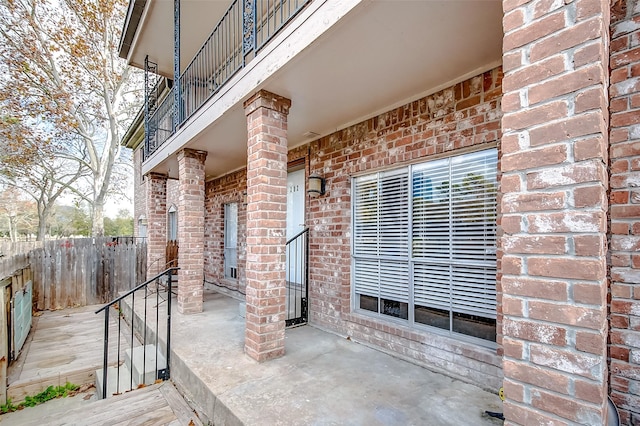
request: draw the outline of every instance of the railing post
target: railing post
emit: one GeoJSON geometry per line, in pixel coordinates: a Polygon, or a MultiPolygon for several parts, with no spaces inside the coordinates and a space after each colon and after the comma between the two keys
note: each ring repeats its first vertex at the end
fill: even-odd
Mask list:
{"type": "Polygon", "coordinates": [[[104,343],[103,366],[103,372],[102,395],[103,399],[107,397],[106,392],[107,394],[107,381],[108,373],[107,369],[108,363],[108,345],[109,323],[109,310],[108,307],[105,311],[105,320],[104,343]]]}
{"type": "Polygon", "coordinates": [[[305,288],[304,293],[304,297],[301,303],[302,314],[304,319],[307,323],[309,322],[308,313],[309,291],[309,228],[306,228],[304,236],[304,261],[305,265],[304,272],[304,286],[305,288]]]}
{"type": "Polygon", "coordinates": [[[170,379],[170,368],[171,346],[171,310],[172,288],[172,281],[173,269],[170,269],[168,273],[168,280],[167,311],[166,353],[166,376],[165,380],[170,379]]]}

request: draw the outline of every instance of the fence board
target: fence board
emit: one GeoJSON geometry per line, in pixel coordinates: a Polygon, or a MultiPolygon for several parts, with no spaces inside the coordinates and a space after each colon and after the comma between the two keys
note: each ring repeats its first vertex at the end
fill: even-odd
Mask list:
{"type": "Polygon", "coordinates": [[[56,309],[93,304],[106,303],[121,291],[129,290],[146,278],[146,244],[133,239],[93,238],[83,238],[81,239],[47,241],[43,247],[31,251],[28,256],[34,285],[34,304],[38,310],[56,309]]]}
{"type": "Polygon", "coordinates": [[[13,276],[14,273],[29,266],[29,262],[28,255],[25,253],[0,258],[0,280],[9,277],[13,276]]]}
{"type": "Polygon", "coordinates": [[[0,255],[7,257],[9,257],[20,254],[28,254],[32,250],[43,246],[43,242],[33,241],[25,241],[13,242],[6,240],[0,240],[0,255]]]}

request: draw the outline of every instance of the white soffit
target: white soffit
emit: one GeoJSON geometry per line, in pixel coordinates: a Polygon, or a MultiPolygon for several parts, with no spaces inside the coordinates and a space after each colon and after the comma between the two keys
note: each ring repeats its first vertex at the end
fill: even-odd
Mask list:
{"type": "MultiPolygon", "coordinates": [[[[324,135],[445,87],[493,67],[501,62],[502,34],[502,1],[426,1],[364,1],[294,56],[274,62],[284,64],[274,70],[251,70],[241,77],[257,83],[252,88],[268,90],[291,99],[292,105],[289,117],[289,146],[295,146],[310,140],[305,134],[309,131],[324,135]]],[[[241,100],[247,97],[250,93],[218,116],[215,122],[193,133],[190,140],[179,142],[181,146],[208,151],[206,171],[208,177],[219,176],[246,164],[246,123],[241,100]]],[[[176,146],[173,142],[172,147],[160,155],[164,160],[152,161],[154,170],[175,173],[175,161],[171,158],[176,146]]],[[[296,42],[284,40],[284,46],[296,42]]]]}

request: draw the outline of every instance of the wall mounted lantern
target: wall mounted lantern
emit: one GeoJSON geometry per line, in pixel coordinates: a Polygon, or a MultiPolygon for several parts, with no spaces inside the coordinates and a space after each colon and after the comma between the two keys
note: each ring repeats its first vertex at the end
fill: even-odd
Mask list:
{"type": "Polygon", "coordinates": [[[308,178],[308,188],[307,192],[311,198],[316,198],[321,195],[324,195],[325,191],[325,179],[321,177],[315,173],[312,173],[308,178]]]}

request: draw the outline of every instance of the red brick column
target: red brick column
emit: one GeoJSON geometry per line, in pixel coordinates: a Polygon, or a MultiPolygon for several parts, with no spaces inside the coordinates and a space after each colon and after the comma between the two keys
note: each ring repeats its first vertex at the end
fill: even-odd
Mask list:
{"type": "Polygon", "coordinates": [[[147,231],[147,278],[150,278],[163,271],[165,266],[167,222],[167,207],[166,203],[167,191],[167,176],[156,173],[149,173],[146,177],[146,188],[147,210],[146,214],[148,226],[147,231]]]}
{"type": "Polygon", "coordinates": [[[608,103],[608,48],[609,4],[608,0],[583,0],[556,2],[504,0],[503,80],[501,170],[502,256],[501,275],[503,322],[502,337],[506,424],[564,424],[603,425],[606,418],[607,376],[607,303],[606,250],[608,103]]]}
{"type": "Polygon", "coordinates": [[[265,91],[260,91],[244,103],[247,118],[248,142],[247,186],[247,216],[246,313],[245,352],[259,362],[284,355],[285,349],[284,340],[285,318],[285,264],[287,180],[287,115],[291,104],[290,100],[265,91]]]}
{"type": "Polygon", "coordinates": [[[626,425],[640,425],[640,83],[640,47],[638,43],[640,36],[640,2],[635,0],[613,2],[611,34],[611,83],[610,184],[611,256],[610,353],[611,395],[620,412],[622,422],[626,425]]]}
{"type": "Polygon", "coordinates": [[[206,152],[184,149],[178,153],[179,192],[178,213],[178,229],[179,257],[178,262],[180,269],[178,273],[178,312],[183,313],[195,313],[202,312],[203,300],[204,268],[204,205],[205,171],[204,165],[207,154],[206,152]]]}

